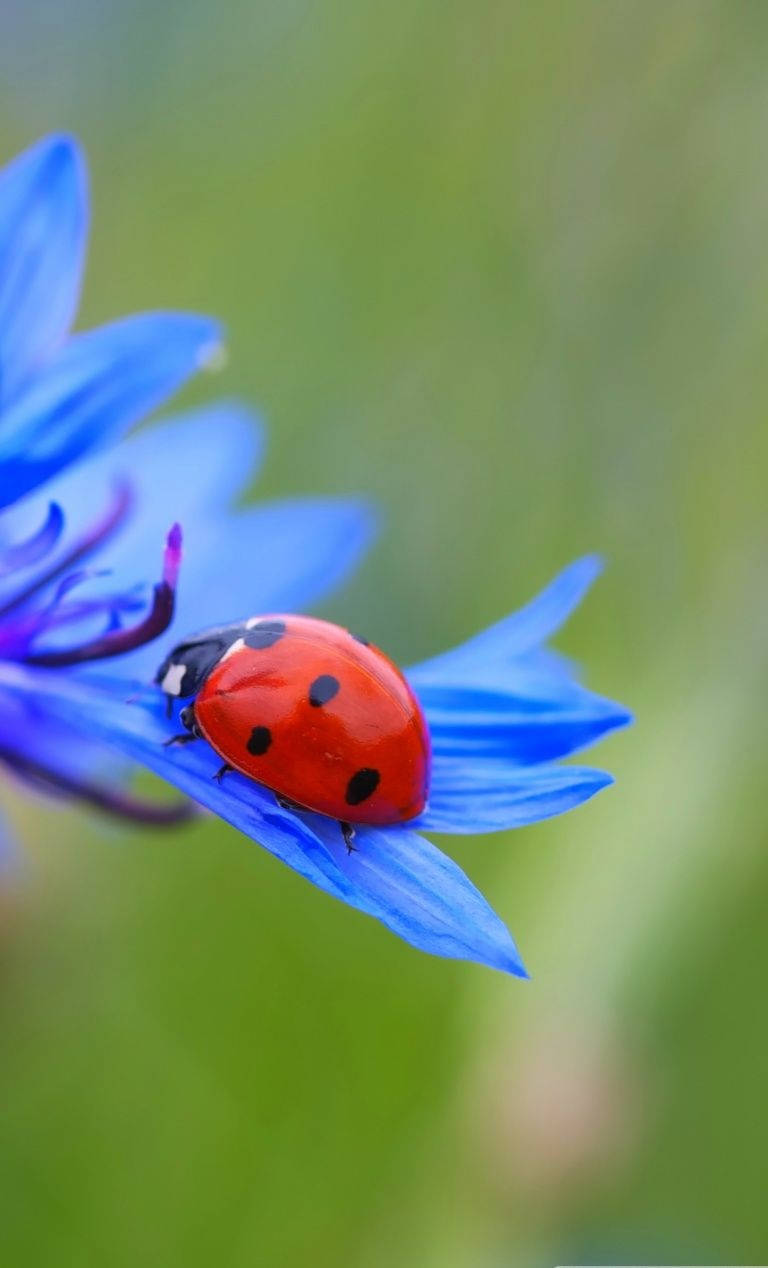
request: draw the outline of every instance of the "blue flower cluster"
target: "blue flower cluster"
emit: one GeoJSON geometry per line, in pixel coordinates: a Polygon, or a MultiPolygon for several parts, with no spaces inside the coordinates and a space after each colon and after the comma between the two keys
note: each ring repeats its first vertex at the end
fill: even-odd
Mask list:
{"type": "Polygon", "coordinates": [[[301,610],[344,577],[360,556],[374,530],[371,511],[358,501],[301,499],[232,510],[233,501],[254,473],[261,443],[258,423],[239,406],[219,404],[124,437],[128,429],[217,353],[221,333],[209,319],[177,313],[143,314],[71,337],[68,332],[78,300],[87,233],[88,209],[84,161],[74,140],[57,136],[43,141],[0,172],[0,686],[0,763],[29,786],[79,799],[137,821],[168,822],[188,814],[188,805],[147,804],[131,793],[131,771],[139,763],[244,832],[316,885],[379,920],[415,946],[438,955],[470,959],[525,977],[525,969],[509,932],[469,879],[421,833],[481,833],[530,823],[577,806],[612,781],[604,772],[558,761],[631,720],[626,710],[575,683],[566,662],[543,646],[579,601],[599,568],[591,557],[571,565],[530,605],[460,646],[408,671],[432,733],[433,767],[428,810],[410,824],[357,829],[356,851],[348,855],[336,824],[320,815],[285,809],[270,791],[235,773],[220,785],[213,777],[221,761],[204,742],[179,749],[163,746],[179,722],[167,718],[160,690],[146,685],[173,642],[200,628],[261,612],[301,610]]]}

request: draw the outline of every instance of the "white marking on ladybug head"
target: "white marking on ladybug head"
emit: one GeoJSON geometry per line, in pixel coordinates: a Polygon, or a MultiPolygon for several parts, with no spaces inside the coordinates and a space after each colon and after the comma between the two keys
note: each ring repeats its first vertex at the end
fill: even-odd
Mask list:
{"type": "Polygon", "coordinates": [[[259,616],[253,616],[247,619],[245,623],[245,629],[248,630],[252,629],[252,628],[263,620],[263,618],[259,616]]]}
{"type": "Polygon", "coordinates": [[[220,659],[219,664],[237,652],[243,649],[246,645],[243,637],[236,640],[229,646],[220,659]]]}
{"type": "Polygon", "coordinates": [[[162,691],[169,695],[178,696],[181,694],[181,686],[186,670],[186,666],[182,664],[171,664],[163,678],[161,684],[162,691]]]}

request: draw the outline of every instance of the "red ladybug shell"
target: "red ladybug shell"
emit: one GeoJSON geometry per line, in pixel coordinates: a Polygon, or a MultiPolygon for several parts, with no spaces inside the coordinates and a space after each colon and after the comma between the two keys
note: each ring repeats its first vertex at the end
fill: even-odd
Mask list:
{"type": "Polygon", "coordinates": [[[419,704],[399,669],[379,650],[329,622],[301,616],[280,615],[255,618],[246,623],[245,635],[233,644],[209,674],[195,699],[194,714],[201,733],[229,765],[301,806],[343,821],[381,825],[410,820],[424,809],[428,790],[430,751],[428,730],[419,704]]]}

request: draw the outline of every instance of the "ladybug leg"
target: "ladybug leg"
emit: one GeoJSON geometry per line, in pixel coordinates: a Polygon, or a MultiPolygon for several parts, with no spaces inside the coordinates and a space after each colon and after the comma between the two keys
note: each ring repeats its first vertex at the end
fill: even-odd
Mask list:
{"type": "Polygon", "coordinates": [[[278,804],[281,808],[294,811],[303,811],[307,809],[289,798],[284,797],[280,794],[275,793],[275,797],[278,804]]]}
{"type": "Polygon", "coordinates": [[[176,744],[180,745],[184,745],[200,738],[198,735],[188,732],[184,732],[173,736],[163,741],[163,747],[169,747],[176,744]]]}
{"type": "Polygon", "coordinates": [[[170,720],[172,714],[172,710],[174,697],[170,694],[166,694],[165,698],[166,702],[165,714],[166,718],[170,720]]]}
{"type": "Polygon", "coordinates": [[[216,782],[220,784],[225,774],[232,772],[237,769],[230,764],[225,762],[216,772],[213,777],[216,782]]]}
{"type": "Polygon", "coordinates": [[[173,736],[163,742],[163,747],[168,747],[175,744],[183,745],[202,737],[194,716],[194,710],[192,705],[187,705],[181,711],[179,716],[182,724],[187,728],[185,732],[173,736]]]}
{"type": "Polygon", "coordinates": [[[348,854],[357,851],[357,847],[352,844],[355,836],[355,830],[349,822],[345,821],[340,821],[339,823],[347,850],[348,854]]]}

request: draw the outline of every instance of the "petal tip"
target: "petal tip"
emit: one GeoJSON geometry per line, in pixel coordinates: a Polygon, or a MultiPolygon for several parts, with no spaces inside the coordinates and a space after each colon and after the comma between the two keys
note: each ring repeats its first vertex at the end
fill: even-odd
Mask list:
{"type": "Polygon", "coordinates": [[[49,134],[41,139],[39,144],[45,153],[62,161],[72,162],[76,164],[84,162],[84,153],[81,143],[75,134],[65,131],[58,131],[49,134]]]}
{"type": "Polygon", "coordinates": [[[605,562],[602,556],[596,552],[590,552],[574,561],[574,566],[579,567],[597,576],[604,570],[605,562]]]}
{"type": "Polygon", "coordinates": [[[206,314],[180,309],[161,309],[144,311],[118,319],[109,326],[98,329],[110,329],[118,334],[139,335],[151,333],[156,340],[159,330],[168,338],[175,337],[176,348],[188,348],[194,355],[197,368],[205,368],[211,360],[219,356],[225,345],[225,333],[223,325],[218,319],[206,314]]]}
{"type": "Polygon", "coordinates": [[[619,704],[614,703],[613,707],[607,720],[609,721],[609,730],[616,730],[625,728],[634,724],[636,720],[635,715],[631,710],[619,704]]]}
{"type": "Polygon", "coordinates": [[[44,135],[18,157],[31,161],[35,160],[41,165],[51,162],[85,167],[85,158],[83,148],[77,136],[65,130],[51,132],[44,135]]]}
{"type": "Polygon", "coordinates": [[[530,975],[516,947],[513,942],[512,947],[496,967],[521,980],[526,981],[530,980],[530,975]]]}
{"type": "Polygon", "coordinates": [[[604,572],[605,562],[598,553],[589,553],[574,560],[560,575],[561,580],[566,577],[576,584],[578,591],[578,595],[575,599],[574,606],[578,604],[597,579],[604,572]]]}
{"type": "Polygon", "coordinates": [[[223,325],[218,319],[205,314],[179,311],[166,314],[170,319],[178,323],[184,323],[188,328],[191,338],[196,338],[199,344],[198,353],[198,359],[201,365],[206,365],[213,359],[222,355],[225,344],[225,337],[223,325]]]}
{"type": "Polygon", "coordinates": [[[75,135],[67,132],[55,132],[44,137],[27,152],[30,158],[36,157],[39,169],[43,169],[53,182],[63,182],[65,187],[69,187],[75,200],[74,207],[79,203],[82,220],[81,223],[87,223],[88,213],[88,168],[87,159],[82,144],[75,135]]]}

